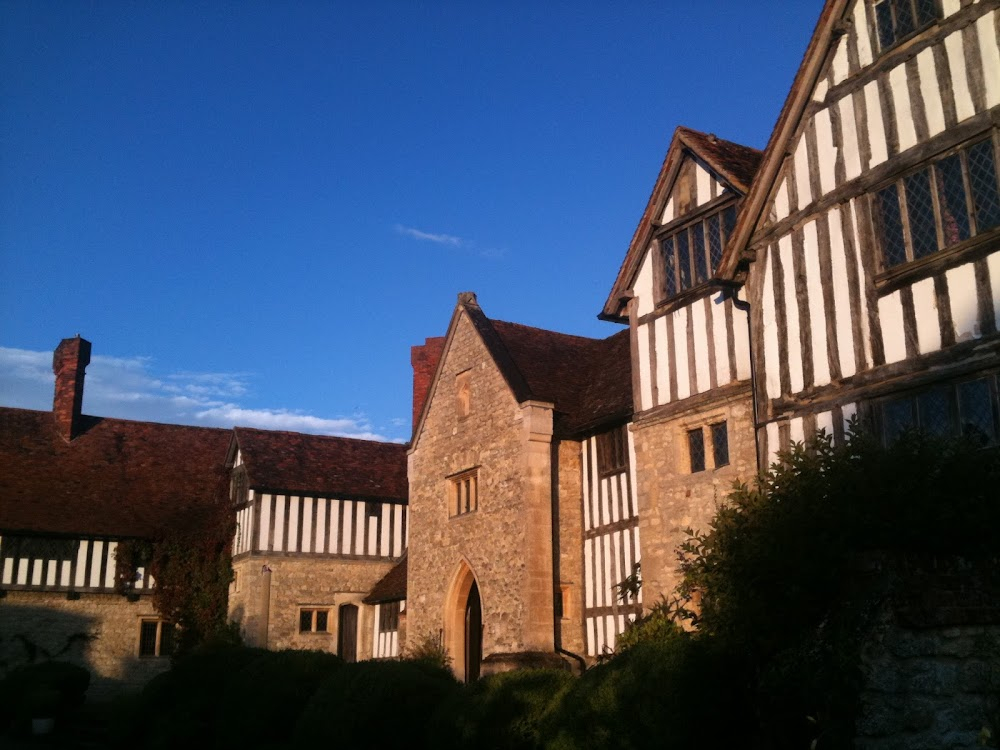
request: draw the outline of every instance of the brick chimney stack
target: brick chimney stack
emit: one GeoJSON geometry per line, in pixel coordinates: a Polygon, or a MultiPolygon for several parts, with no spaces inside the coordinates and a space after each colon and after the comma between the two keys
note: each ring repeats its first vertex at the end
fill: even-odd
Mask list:
{"type": "Polygon", "coordinates": [[[415,430],[424,406],[425,402],[429,396],[429,392],[434,375],[443,352],[446,339],[445,337],[433,337],[425,339],[425,344],[411,347],[411,363],[413,370],[413,429],[415,430]]]}
{"type": "Polygon", "coordinates": [[[74,338],[63,339],[55,350],[53,361],[53,371],[55,375],[55,387],[53,413],[58,432],[67,441],[72,440],[80,431],[81,414],[84,384],[85,370],[90,361],[91,351],[91,343],[78,335],[74,338]]]}

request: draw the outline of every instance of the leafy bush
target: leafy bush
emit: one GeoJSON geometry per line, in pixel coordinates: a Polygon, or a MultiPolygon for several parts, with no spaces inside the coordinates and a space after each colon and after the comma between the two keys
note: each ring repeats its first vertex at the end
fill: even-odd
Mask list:
{"type": "Polygon", "coordinates": [[[568,671],[549,669],[526,669],[487,676],[457,692],[439,707],[432,723],[431,732],[434,746],[440,748],[470,749],[487,747],[499,750],[532,750],[542,747],[541,726],[564,692],[570,688],[575,680],[568,671]]]}
{"type": "Polygon", "coordinates": [[[419,661],[381,661],[347,664],[324,682],[315,693],[298,720],[291,747],[337,746],[388,750],[426,746],[434,747],[434,742],[422,742],[430,719],[436,708],[460,688],[450,671],[419,661]]]}

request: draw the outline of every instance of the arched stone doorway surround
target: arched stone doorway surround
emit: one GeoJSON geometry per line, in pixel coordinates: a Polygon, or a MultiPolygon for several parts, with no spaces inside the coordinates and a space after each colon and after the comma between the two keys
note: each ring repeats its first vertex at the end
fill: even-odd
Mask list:
{"type": "Polygon", "coordinates": [[[460,562],[449,587],[445,607],[444,645],[452,661],[452,668],[458,678],[469,682],[478,678],[483,655],[482,650],[484,624],[482,616],[482,601],[476,575],[467,561],[463,558],[460,562]]]}

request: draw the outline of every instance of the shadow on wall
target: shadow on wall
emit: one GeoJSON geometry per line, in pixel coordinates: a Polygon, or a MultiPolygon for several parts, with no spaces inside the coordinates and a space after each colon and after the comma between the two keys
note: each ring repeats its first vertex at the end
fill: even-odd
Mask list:
{"type": "Polygon", "coordinates": [[[138,689],[155,675],[169,667],[169,658],[140,659],[135,655],[136,631],[111,627],[99,617],[44,606],[30,605],[0,600],[0,676],[21,665],[51,660],[69,662],[86,668],[92,675],[87,695],[89,700],[107,700],[138,689]]]}

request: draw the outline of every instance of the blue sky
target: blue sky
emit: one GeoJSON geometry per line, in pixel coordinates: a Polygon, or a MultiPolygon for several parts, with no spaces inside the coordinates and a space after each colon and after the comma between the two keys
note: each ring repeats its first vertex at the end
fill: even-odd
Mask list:
{"type": "Polygon", "coordinates": [[[413,2],[25,2],[0,2],[0,307],[0,405],[44,409],[51,406],[51,352],[61,339],[79,333],[94,343],[83,410],[106,416],[220,426],[236,424],[406,440],[410,432],[410,346],[445,331],[459,291],[474,290],[488,316],[588,336],[610,336],[618,328],[596,320],[655,180],[674,126],[685,125],[759,148],[765,145],[819,14],[821,2],[413,2]]]}

